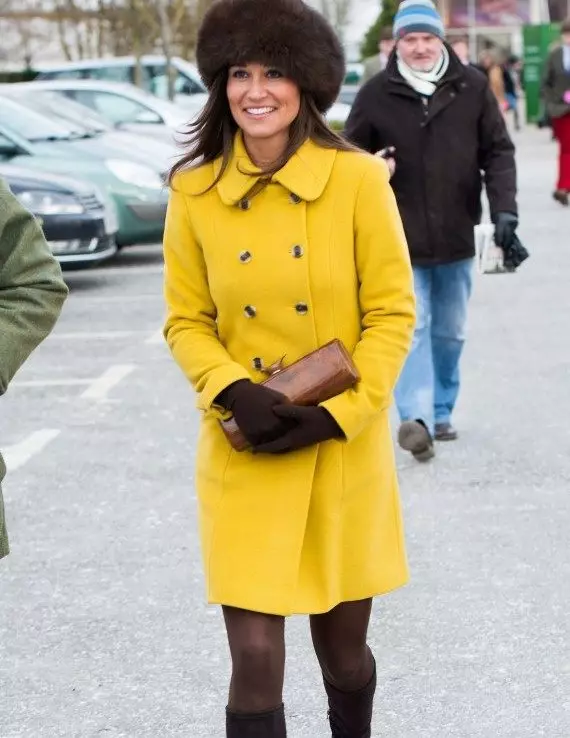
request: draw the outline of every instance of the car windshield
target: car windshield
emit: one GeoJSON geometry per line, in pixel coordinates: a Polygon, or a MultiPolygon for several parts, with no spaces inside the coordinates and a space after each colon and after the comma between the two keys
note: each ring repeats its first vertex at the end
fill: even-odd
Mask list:
{"type": "Polygon", "coordinates": [[[0,125],[4,125],[11,130],[18,131],[19,135],[31,142],[63,140],[71,140],[78,137],[77,130],[62,122],[57,122],[3,96],[0,100],[0,125]]]}
{"type": "Polygon", "coordinates": [[[67,127],[74,137],[90,137],[109,130],[109,126],[93,111],[71,100],[66,100],[62,106],[62,97],[50,91],[28,91],[20,88],[8,92],[9,97],[32,111],[48,118],[56,123],[67,127]]]}

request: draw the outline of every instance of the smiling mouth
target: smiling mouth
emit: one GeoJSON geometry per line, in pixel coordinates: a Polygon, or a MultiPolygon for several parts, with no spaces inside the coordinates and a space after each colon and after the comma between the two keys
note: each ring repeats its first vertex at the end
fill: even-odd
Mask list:
{"type": "Polygon", "coordinates": [[[261,107],[255,108],[251,107],[244,110],[249,115],[253,117],[264,117],[274,112],[275,112],[276,108],[267,106],[265,107],[261,107]]]}

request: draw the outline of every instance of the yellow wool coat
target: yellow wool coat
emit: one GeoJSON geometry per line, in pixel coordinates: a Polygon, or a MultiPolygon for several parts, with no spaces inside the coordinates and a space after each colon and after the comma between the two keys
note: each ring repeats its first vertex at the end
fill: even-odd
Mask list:
{"type": "Polygon", "coordinates": [[[393,389],[411,343],[415,316],[411,269],[404,233],[384,162],[362,153],[324,149],[308,140],[260,193],[249,194],[258,177],[238,133],[231,162],[218,185],[204,194],[221,166],[219,161],[180,173],[173,182],[165,233],[165,292],[168,310],[165,335],[175,358],[197,392],[202,415],[196,471],[202,546],[209,601],[270,614],[323,613],[342,602],[368,598],[403,585],[408,577],[389,413],[393,389]],[[233,452],[217,423],[222,411],[214,402],[221,390],[243,377],[261,382],[266,376],[259,370],[285,355],[287,365],[335,338],[344,341],[363,377],[357,387],[323,404],[347,437],[281,456],[233,452]]]}

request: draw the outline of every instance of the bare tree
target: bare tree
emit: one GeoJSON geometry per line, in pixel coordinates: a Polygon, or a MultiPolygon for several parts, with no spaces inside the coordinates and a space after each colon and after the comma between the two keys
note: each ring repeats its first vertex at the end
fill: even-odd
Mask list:
{"type": "Polygon", "coordinates": [[[321,10],[325,16],[331,23],[341,38],[343,38],[350,21],[351,12],[353,7],[353,0],[320,0],[321,4],[321,10]]]}

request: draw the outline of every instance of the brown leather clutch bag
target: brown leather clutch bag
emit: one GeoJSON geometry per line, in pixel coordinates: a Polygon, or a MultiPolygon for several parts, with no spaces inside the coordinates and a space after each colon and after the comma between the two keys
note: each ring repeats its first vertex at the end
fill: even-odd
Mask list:
{"type": "MultiPolygon", "coordinates": [[[[337,338],[287,367],[282,367],[282,360],[265,370],[270,376],[261,384],[283,394],[291,403],[306,406],[315,406],[332,398],[353,387],[360,379],[359,373],[343,343],[337,338]]],[[[238,451],[245,451],[249,445],[234,419],[230,418],[219,422],[232,447],[238,451]]]]}

